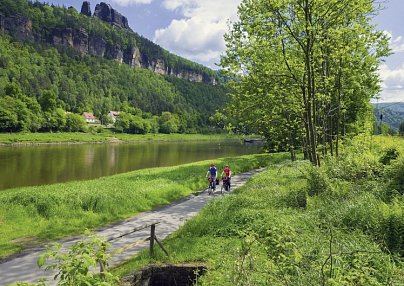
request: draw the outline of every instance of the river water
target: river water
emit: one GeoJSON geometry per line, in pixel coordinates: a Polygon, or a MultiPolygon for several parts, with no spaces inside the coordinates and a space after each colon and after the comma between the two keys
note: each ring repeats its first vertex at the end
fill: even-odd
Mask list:
{"type": "Polygon", "coordinates": [[[204,160],[232,156],[260,153],[262,149],[262,144],[245,144],[239,141],[218,141],[210,142],[201,141],[197,142],[156,142],[125,144],[66,144],[10,147],[0,147],[0,190],[24,186],[42,185],[75,180],[86,180],[144,168],[176,165],[204,160]]]}

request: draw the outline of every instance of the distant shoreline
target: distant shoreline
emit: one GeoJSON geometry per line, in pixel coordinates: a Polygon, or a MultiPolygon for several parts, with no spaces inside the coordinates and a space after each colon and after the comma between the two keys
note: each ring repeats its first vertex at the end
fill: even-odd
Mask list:
{"type": "Polygon", "coordinates": [[[144,135],[132,134],[109,134],[69,133],[24,133],[16,134],[2,133],[0,136],[0,147],[33,146],[43,145],[84,144],[120,144],[154,142],[175,142],[207,140],[217,141],[222,140],[244,140],[241,136],[237,135],[219,134],[210,135],[194,134],[148,134],[144,135]]]}

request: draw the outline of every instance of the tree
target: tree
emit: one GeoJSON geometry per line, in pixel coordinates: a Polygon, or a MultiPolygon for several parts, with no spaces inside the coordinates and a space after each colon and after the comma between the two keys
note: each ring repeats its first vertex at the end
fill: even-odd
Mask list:
{"type": "Polygon", "coordinates": [[[3,131],[7,131],[11,132],[14,131],[18,131],[18,116],[14,109],[14,99],[8,96],[5,96],[0,98],[0,130],[3,131]]]}
{"type": "Polygon", "coordinates": [[[83,116],[78,114],[71,113],[67,113],[66,116],[66,121],[65,130],[69,132],[76,132],[85,131],[86,127],[86,122],[83,116]]]}
{"type": "Polygon", "coordinates": [[[114,125],[116,130],[123,132],[128,130],[130,126],[131,115],[127,113],[123,112],[121,112],[116,120],[115,124],[114,125]]]}
{"type": "Polygon", "coordinates": [[[41,95],[39,101],[43,111],[52,111],[56,109],[57,105],[57,96],[55,92],[50,90],[45,90],[41,95]]]}
{"type": "Polygon", "coordinates": [[[169,112],[162,112],[162,114],[159,119],[160,128],[160,132],[163,133],[168,134],[173,133],[177,133],[179,129],[179,120],[177,116],[172,114],[169,112]]]}
{"type": "Polygon", "coordinates": [[[377,69],[381,57],[388,55],[389,50],[386,37],[383,33],[373,30],[370,22],[371,16],[375,11],[375,0],[274,0],[270,1],[258,0],[243,0],[239,7],[239,21],[233,24],[231,31],[225,37],[227,45],[226,55],[222,58],[221,65],[231,80],[233,102],[228,110],[244,127],[255,130],[269,139],[276,138],[291,151],[292,158],[296,144],[303,146],[307,157],[315,165],[320,165],[319,148],[324,153],[338,154],[338,141],[349,132],[356,122],[366,120],[370,98],[378,94],[379,88],[377,69]]]}
{"type": "Polygon", "coordinates": [[[404,122],[401,122],[399,128],[399,134],[400,136],[404,136],[404,122]]]}

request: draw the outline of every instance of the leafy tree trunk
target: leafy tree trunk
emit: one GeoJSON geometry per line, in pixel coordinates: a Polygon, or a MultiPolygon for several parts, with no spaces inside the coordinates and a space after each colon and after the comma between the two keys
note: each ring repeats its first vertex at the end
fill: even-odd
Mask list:
{"type": "Polygon", "coordinates": [[[309,143],[311,156],[311,162],[315,165],[319,165],[319,162],[317,154],[317,135],[315,123],[316,121],[316,109],[314,75],[312,64],[312,52],[313,38],[312,33],[310,28],[311,18],[308,2],[310,0],[305,0],[304,7],[303,7],[305,15],[305,25],[306,39],[304,48],[305,60],[305,66],[307,94],[306,110],[308,126],[309,138],[309,143]]]}

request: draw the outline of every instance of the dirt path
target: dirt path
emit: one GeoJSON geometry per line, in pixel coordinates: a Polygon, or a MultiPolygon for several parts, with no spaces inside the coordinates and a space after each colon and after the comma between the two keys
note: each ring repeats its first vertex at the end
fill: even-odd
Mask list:
{"type": "MultiPolygon", "coordinates": [[[[194,195],[167,206],[152,211],[146,212],[129,219],[98,230],[94,233],[98,235],[109,239],[131,231],[136,228],[149,224],[160,222],[156,227],[156,236],[162,240],[181,226],[187,220],[194,216],[212,199],[221,197],[220,188],[213,195],[209,195],[206,190],[195,196],[194,195]]],[[[0,264],[0,285],[7,285],[18,281],[29,282],[35,282],[42,278],[48,278],[48,285],[57,285],[53,278],[55,273],[49,272],[39,269],[36,262],[43,249],[38,249],[19,257],[14,258],[0,264]]],[[[115,240],[111,241],[111,251],[123,248],[137,241],[144,239],[150,235],[150,227],[115,240]]],[[[136,254],[148,247],[148,242],[129,249],[118,255],[115,255],[110,262],[110,266],[116,265],[136,254]]],[[[249,178],[261,170],[250,171],[232,177],[232,190],[244,185],[249,178]]],[[[81,238],[75,237],[62,242],[63,247],[68,247],[81,238]]]]}

